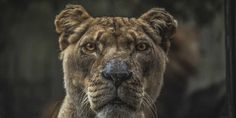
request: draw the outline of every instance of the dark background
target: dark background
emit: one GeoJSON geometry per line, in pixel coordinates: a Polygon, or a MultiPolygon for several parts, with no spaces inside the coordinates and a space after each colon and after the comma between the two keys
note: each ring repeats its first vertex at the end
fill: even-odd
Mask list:
{"type": "Polygon", "coordinates": [[[179,21],[179,26],[177,33],[172,42],[172,47],[169,55],[170,59],[170,64],[168,65],[164,87],[160,98],[157,103],[159,111],[160,118],[222,118],[226,117],[225,98],[225,86],[224,88],[225,72],[224,27],[223,0],[128,0],[35,0],[0,0],[0,118],[13,118],[17,117],[24,118],[36,118],[43,117],[47,118],[57,102],[63,99],[64,94],[61,63],[58,57],[59,51],[58,42],[58,37],[55,32],[54,21],[55,16],[69,3],[80,4],[93,16],[118,16],[137,17],[151,8],[156,7],[163,7],[172,14],[179,21]]]}

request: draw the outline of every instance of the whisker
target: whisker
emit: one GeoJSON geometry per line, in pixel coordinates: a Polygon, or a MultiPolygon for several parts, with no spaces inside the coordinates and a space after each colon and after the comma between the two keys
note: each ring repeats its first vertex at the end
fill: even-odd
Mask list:
{"type": "Polygon", "coordinates": [[[83,92],[82,91],[82,95],[80,97],[81,99],[80,100],[81,106],[79,112],[80,110],[80,115],[83,116],[87,117],[88,115],[88,113],[83,111],[88,111],[89,109],[89,103],[87,95],[83,92]],[[84,115],[84,113],[85,113],[85,114],[84,115]]]}
{"type": "Polygon", "coordinates": [[[153,117],[154,118],[156,118],[155,111],[150,104],[147,99],[144,99],[144,103],[146,107],[151,113],[153,117]]]}
{"type": "Polygon", "coordinates": [[[143,98],[144,102],[143,101],[144,105],[145,106],[146,106],[149,111],[150,109],[150,111],[152,114],[153,118],[158,118],[157,109],[155,103],[150,96],[146,93],[144,95],[144,100],[143,98]]]}

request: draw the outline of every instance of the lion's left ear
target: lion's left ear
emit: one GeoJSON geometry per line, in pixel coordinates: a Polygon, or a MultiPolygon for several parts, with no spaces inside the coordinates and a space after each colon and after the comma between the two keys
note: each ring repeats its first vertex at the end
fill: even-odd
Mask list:
{"type": "Polygon", "coordinates": [[[142,15],[139,19],[141,19],[150,25],[154,31],[158,33],[161,37],[161,44],[160,44],[165,52],[168,52],[170,45],[170,40],[173,34],[175,33],[177,25],[177,21],[173,18],[173,16],[168,13],[165,9],[159,8],[154,8],[150,10],[142,15]]]}

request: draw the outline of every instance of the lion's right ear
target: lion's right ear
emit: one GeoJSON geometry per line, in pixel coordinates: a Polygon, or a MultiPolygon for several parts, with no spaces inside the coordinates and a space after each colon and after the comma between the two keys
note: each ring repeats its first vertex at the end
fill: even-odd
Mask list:
{"type": "Polygon", "coordinates": [[[65,9],[56,16],[55,20],[54,24],[55,23],[56,32],[60,34],[59,42],[61,51],[62,50],[64,49],[69,45],[69,41],[67,41],[67,39],[69,35],[75,28],[80,27],[81,24],[88,20],[92,18],[81,5],[67,5],[65,9]]]}

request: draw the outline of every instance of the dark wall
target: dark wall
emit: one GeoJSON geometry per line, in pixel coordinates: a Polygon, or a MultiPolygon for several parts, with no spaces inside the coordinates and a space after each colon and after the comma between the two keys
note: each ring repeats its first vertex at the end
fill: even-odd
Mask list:
{"type": "MultiPolygon", "coordinates": [[[[0,0],[0,85],[0,118],[16,118],[14,117],[30,118],[47,117],[47,111],[51,109],[55,104],[58,101],[62,100],[64,95],[62,70],[60,61],[58,58],[59,50],[57,42],[58,38],[54,28],[54,18],[64,7],[67,3],[75,3],[83,5],[92,16],[125,16],[129,17],[133,16],[137,17],[146,11],[153,7],[159,6],[164,7],[174,15],[178,19],[180,27],[183,27],[192,30],[186,30],[187,34],[190,32],[194,33],[190,39],[195,38],[193,42],[197,44],[197,50],[200,54],[200,57],[194,67],[198,71],[195,74],[185,77],[185,81],[189,78],[198,78],[186,83],[186,87],[184,89],[191,92],[207,88],[213,84],[224,81],[224,67],[223,26],[223,0],[176,0],[178,1],[169,0],[138,0],[66,0],[0,0]]],[[[185,90],[184,95],[187,94],[185,90]]]]}

